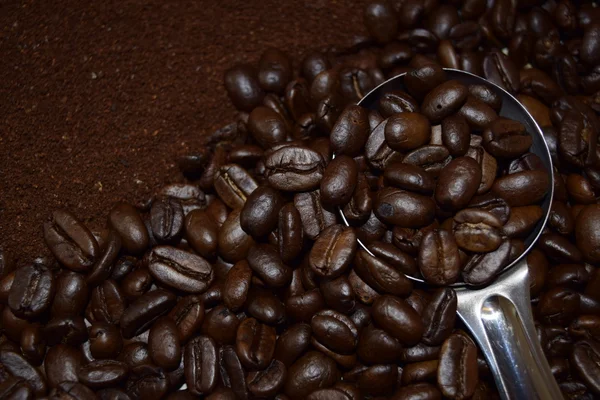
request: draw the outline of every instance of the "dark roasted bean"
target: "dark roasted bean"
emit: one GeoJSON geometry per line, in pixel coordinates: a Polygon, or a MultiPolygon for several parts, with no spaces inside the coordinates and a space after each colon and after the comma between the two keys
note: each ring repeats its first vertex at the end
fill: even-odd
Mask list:
{"type": "Polygon", "coordinates": [[[214,278],[214,273],[211,265],[201,257],[169,246],[157,246],[148,254],[148,268],[150,272],[157,281],[162,284],[187,293],[202,293],[209,287],[214,278]]]}
{"type": "Polygon", "coordinates": [[[243,259],[247,256],[250,249],[254,244],[254,241],[251,236],[245,233],[240,224],[240,216],[241,210],[238,209],[231,212],[221,227],[218,232],[218,250],[219,254],[225,261],[232,262],[236,262],[243,259]]]}
{"type": "Polygon", "coordinates": [[[31,264],[16,270],[13,282],[10,289],[8,299],[8,304],[12,311],[17,317],[24,318],[33,318],[38,316],[51,306],[55,290],[55,285],[52,272],[40,264],[31,264]]]}
{"type": "Polygon", "coordinates": [[[462,265],[456,240],[451,233],[443,229],[434,229],[423,236],[419,249],[418,262],[421,273],[427,282],[438,285],[445,285],[453,283],[458,279],[462,265]]]}
{"type": "Polygon", "coordinates": [[[260,322],[253,318],[248,318],[241,322],[237,330],[235,349],[242,364],[247,368],[251,370],[261,370],[267,368],[271,361],[275,350],[276,338],[276,332],[274,328],[260,322]]]}
{"type": "Polygon", "coordinates": [[[306,147],[290,145],[278,149],[269,154],[266,158],[265,163],[267,180],[271,186],[279,190],[292,191],[304,191],[315,189],[319,184],[323,176],[323,171],[325,166],[323,159],[319,153],[306,147]]]}
{"type": "Polygon", "coordinates": [[[465,335],[458,333],[454,333],[445,341],[441,349],[439,367],[437,375],[437,379],[438,385],[441,389],[443,394],[451,398],[468,398],[472,396],[475,390],[478,380],[477,355],[477,349],[474,343],[465,335]]]}
{"type": "Polygon", "coordinates": [[[215,174],[214,181],[214,188],[222,201],[233,209],[238,209],[244,206],[247,198],[258,186],[256,182],[248,172],[240,166],[235,164],[226,164],[219,167],[215,174]]]}
{"type": "Polygon", "coordinates": [[[358,180],[358,167],[356,163],[351,157],[344,155],[340,155],[330,162],[324,171],[320,186],[321,199],[324,204],[330,206],[342,206],[349,202],[352,196],[358,180]]]}
{"type": "Polygon", "coordinates": [[[118,233],[121,238],[123,248],[129,253],[135,255],[141,255],[149,245],[149,237],[148,232],[141,217],[136,209],[128,203],[120,202],[113,207],[108,218],[108,223],[111,228],[118,233]]]}
{"type": "Polygon", "coordinates": [[[317,388],[333,386],[339,376],[339,372],[334,361],[321,353],[313,351],[307,353],[289,367],[286,381],[283,389],[286,395],[293,399],[304,399],[317,388]]]}
{"type": "Polygon", "coordinates": [[[278,393],[283,386],[287,375],[287,371],[285,366],[280,360],[273,360],[266,368],[261,371],[251,372],[246,379],[248,390],[254,395],[258,397],[271,397],[278,393]]]}
{"type": "Polygon", "coordinates": [[[310,252],[309,261],[310,266],[317,275],[327,278],[334,278],[342,274],[350,264],[356,252],[357,246],[356,236],[352,228],[339,225],[333,225],[322,231],[310,252]]]}
{"type": "Polygon", "coordinates": [[[90,351],[93,357],[97,359],[106,359],[117,358],[123,347],[123,340],[119,329],[115,325],[103,322],[96,322],[91,325],[89,329],[90,351]]]}
{"type": "Polygon", "coordinates": [[[123,311],[120,323],[124,338],[131,338],[147,330],[153,322],[162,315],[167,313],[176,303],[176,296],[172,293],[162,290],[154,290],[143,295],[134,301],[123,311]]]}
{"type": "Polygon", "coordinates": [[[185,347],[184,360],[184,364],[185,378],[188,389],[192,393],[196,395],[202,395],[210,393],[218,383],[219,366],[218,365],[218,349],[213,339],[206,336],[198,336],[190,341],[185,347]]]}
{"type": "Polygon", "coordinates": [[[184,215],[182,205],[177,199],[169,197],[160,197],[154,200],[150,213],[150,219],[153,236],[158,243],[176,243],[180,238],[183,232],[184,215]]]}
{"type": "Polygon", "coordinates": [[[151,365],[141,365],[132,368],[128,379],[125,384],[128,395],[133,399],[160,398],[164,396],[168,390],[168,383],[167,378],[164,372],[161,368],[151,365]]]}

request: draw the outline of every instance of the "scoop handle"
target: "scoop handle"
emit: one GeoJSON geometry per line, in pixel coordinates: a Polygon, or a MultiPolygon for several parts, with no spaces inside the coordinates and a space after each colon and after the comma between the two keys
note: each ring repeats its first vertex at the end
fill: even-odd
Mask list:
{"type": "Polygon", "coordinates": [[[512,399],[525,400],[529,399],[560,400],[564,398],[552,374],[536,334],[530,302],[529,277],[526,260],[524,259],[500,276],[493,284],[485,288],[474,290],[466,289],[457,291],[458,307],[458,314],[474,336],[483,352],[494,377],[502,399],[512,399]]]}

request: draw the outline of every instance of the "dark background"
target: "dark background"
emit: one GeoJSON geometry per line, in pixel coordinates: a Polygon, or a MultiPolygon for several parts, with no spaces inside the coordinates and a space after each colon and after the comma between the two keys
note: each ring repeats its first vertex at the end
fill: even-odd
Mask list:
{"type": "Polygon", "coordinates": [[[344,1],[326,0],[294,1],[270,0],[244,2],[237,0],[183,1],[162,0],[76,1],[67,0],[15,2],[3,0],[0,4],[0,244],[22,264],[47,252],[42,236],[42,223],[54,209],[67,208],[92,228],[102,227],[112,203],[122,199],[134,202],[148,197],[164,184],[183,180],[174,162],[176,156],[199,148],[204,135],[230,122],[235,113],[222,85],[223,72],[237,62],[256,62],[264,49],[273,46],[286,50],[298,62],[307,51],[329,45],[343,46],[350,43],[353,36],[365,33],[362,21],[363,10],[368,0],[344,1]]]}

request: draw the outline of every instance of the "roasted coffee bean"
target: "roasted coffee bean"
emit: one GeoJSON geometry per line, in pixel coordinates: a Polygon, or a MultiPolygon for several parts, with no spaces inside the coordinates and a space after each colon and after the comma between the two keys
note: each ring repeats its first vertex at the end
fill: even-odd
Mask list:
{"type": "Polygon", "coordinates": [[[313,189],[317,187],[323,177],[324,161],[319,153],[306,147],[290,145],[278,149],[269,154],[265,159],[266,175],[269,184],[276,189],[287,191],[305,191],[313,189]]]}
{"type": "Polygon", "coordinates": [[[149,245],[149,237],[148,232],[140,215],[136,209],[128,203],[120,202],[113,207],[108,218],[108,223],[111,228],[118,233],[121,238],[123,249],[128,253],[134,255],[141,255],[149,245]]]}
{"type": "Polygon", "coordinates": [[[465,335],[458,333],[453,333],[443,344],[440,354],[440,358],[437,379],[438,385],[441,389],[443,394],[451,398],[467,398],[473,395],[478,381],[477,354],[477,349],[474,343],[465,335]]]}
{"type": "Polygon", "coordinates": [[[332,351],[339,354],[352,354],[356,347],[358,340],[358,330],[350,318],[336,311],[330,310],[324,310],[312,316],[311,323],[313,338],[332,351]]]}
{"type": "Polygon", "coordinates": [[[586,178],[579,174],[569,174],[566,181],[567,191],[568,189],[569,196],[572,202],[580,204],[590,204],[595,203],[596,200],[594,190],[590,182],[586,178]]]}
{"type": "Polygon", "coordinates": [[[483,102],[497,112],[499,112],[501,108],[502,104],[502,98],[496,91],[492,90],[489,86],[478,84],[468,85],[469,94],[475,98],[483,102]]]}
{"type": "Polygon", "coordinates": [[[28,383],[25,380],[17,378],[9,377],[0,384],[0,396],[5,399],[9,399],[13,400],[21,399],[26,400],[35,398],[32,390],[28,383]]]}
{"type": "Polygon", "coordinates": [[[402,369],[401,383],[405,385],[410,384],[417,382],[428,381],[433,381],[435,380],[439,362],[436,360],[432,360],[430,361],[426,361],[408,364],[404,366],[403,371],[402,369]]]}
{"type": "Polygon", "coordinates": [[[439,400],[443,397],[439,390],[436,386],[429,383],[421,382],[423,383],[416,383],[412,384],[402,387],[396,392],[392,398],[394,400],[439,400]]]}
{"type": "Polygon", "coordinates": [[[350,101],[354,102],[358,101],[367,93],[376,86],[374,79],[365,69],[354,67],[344,67],[340,69],[338,76],[339,80],[339,91],[342,96],[350,101]]]}
{"type": "Polygon", "coordinates": [[[575,232],[576,241],[578,249],[580,249],[585,259],[594,262],[600,261],[600,235],[596,229],[597,225],[600,220],[600,205],[588,205],[582,209],[576,219],[575,232]]]}
{"type": "Polygon", "coordinates": [[[198,336],[190,341],[185,347],[184,358],[184,367],[186,384],[191,393],[198,395],[208,394],[214,389],[217,384],[219,371],[218,360],[218,349],[213,339],[207,336],[198,336]]]}
{"type": "Polygon", "coordinates": [[[22,267],[16,270],[13,282],[10,289],[8,297],[8,304],[12,311],[17,317],[24,318],[35,318],[49,308],[52,302],[55,290],[55,284],[52,273],[42,265],[36,263],[22,267]]]}
{"type": "Polygon", "coordinates": [[[593,392],[597,394],[600,393],[600,383],[596,374],[598,369],[598,362],[600,358],[600,348],[597,342],[593,340],[582,340],[575,343],[570,358],[570,363],[579,376],[593,392]]]}
{"type": "Polygon", "coordinates": [[[419,106],[415,99],[407,93],[398,89],[397,91],[391,91],[383,94],[378,101],[378,110],[384,118],[390,117],[395,114],[406,112],[415,113],[419,111],[419,106]]]}
{"type": "Polygon", "coordinates": [[[388,293],[400,296],[404,296],[411,292],[412,286],[411,282],[400,272],[395,269],[390,265],[365,251],[361,249],[357,253],[355,260],[355,272],[370,286],[379,292],[388,293]]]}
{"type": "Polygon", "coordinates": [[[126,303],[123,294],[116,283],[111,280],[107,280],[93,290],[89,306],[90,316],[87,318],[93,321],[100,321],[114,324],[118,324],[125,309],[126,303]]]}
{"type": "Polygon", "coordinates": [[[475,194],[481,182],[482,176],[482,171],[477,161],[470,157],[458,157],[453,160],[442,169],[435,190],[435,199],[438,205],[443,208],[454,211],[464,208],[475,194]]]}
{"type": "Polygon", "coordinates": [[[578,293],[563,287],[556,287],[546,291],[540,296],[540,300],[536,309],[538,314],[543,321],[549,324],[568,324],[576,315],[579,309],[580,303],[580,298],[578,293]]]}
{"type": "Polygon", "coordinates": [[[429,64],[405,74],[404,83],[409,93],[416,98],[420,100],[424,98],[427,93],[437,86],[444,82],[446,78],[444,70],[438,64],[429,64]]]}
{"type": "Polygon", "coordinates": [[[229,271],[225,280],[223,291],[223,301],[228,308],[234,311],[240,310],[246,301],[251,284],[252,271],[246,259],[236,263],[229,271]]]}
{"type": "Polygon", "coordinates": [[[153,279],[148,269],[144,268],[138,268],[125,276],[120,285],[121,291],[128,301],[133,301],[148,291],[151,287],[153,283],[153,279]]]}
{"type": "Polygon", "coordinates": [[[524,206],[539,203],[545,196],[549,188],[549,178],[546,171],[534,170],[515,173],[501,177],[493,184],[492,191],[506,200],[510,206],[524,206]]]}
{"type": "Polygon", "coordinates": [[[359,173],[357,185],[350,200],[343,208],[343,212],[346,219],[355,224],[361,224],[367,221],[372,212],[372,200],[371,191],[366,178],[363,173],[359,173]]]}
{"type": "Polygon", "coordinates": [[[339,372],[335,363],[333,360],[319,352],[311,351],[306,354],[289,367],[287,377],[284,386],[284,393],[292,399],[301,399],[305,398],[316,389],[324,387],[331,387],[338,380],[339,372]]]}
{"type": "Polygon", "coordinates": [[[236,315],[222,305],[218,305],[206,314],[201,330],[205,334],[215,339],[220,344],[228,344],[234,342],[237,328],[240,322],[236,315]]]}
{"type": "Polygon", "coordinates": [[[235,107],[240,110],[249,112],[261,103],[264,96],[264,93],[260,87],[256,69],[250,65],[244,64],[239,64],[226,71],[224,80],[226,89],[229,96],[235,107]]]}
{"type": "Polygon", "coordinates": [[[322,293],[325,304],[331,308],[344,314],[348,314],[354,310],[356,302],[355,301],[355,296],[351,286],[346,276],[342,276],[333,280],[322,282],[320,286],[320,292],[322,293]]]}
{"type": "Polygon", "coordinates": [[[147,293],[135,300],[123,311],[120,323],[124,338],[131,338],[147,330],[154,321],[167,312],[176,304],[176,296],[168,291],[158,289],[147,293]]]}
{"type": "Polygon", "coordinates": [[[287,285],[291,280],[291,269],[284,264],[281,259],[276,248],[271,245],[261,244],[257,244],[250,249],[248,253],[248,262],[253,272],[269,286],[274,287],[281,287],[287,285]]]}
{"type": "Polygon", "coordinates": [[[63,271],[56,277],[56,288],[54,298],[52,304],[51,313],[53,317],[73,317],[82,313],[86,306],[88,300],[89,294],[88,286],[86,284],[86,278],[79,274],[68,271],[63,271]]]}
{"type": "Polygon", "coordinates": [[[483,146],[490,154],[497,157],[514,158],[524,154],[530,147],[532,143],[532,137],[526,131],[524,125],[519,122],[504,118],[498,118],[489,125],[483,132],[483,146]]]}
{"type": "Polygon", "coordinates": [[[197,253],[203,257],[207,257],[211,258],[215,256],[217,249],[218,226],[209,215],[206,211],[198,210],[193,210],[185,216],[185,236],[189,244],[197,253]]]}
{"type": "Polygon", "coordinates": [[[287,84],[291,79],[292,73],[292,69],[290,61],[287,55],[279,49],[273,48],[269,48],[263,52],[259,61],[258,72],[258,80],[261,87],[266,91],[281,94],[284,92],[287,84]]]}
{"type": "Polygon", "coordinates": [[[399,340],[406,345],[413,345],[418,343],[421,339],[424,332],[424,326],[418,314],[402,299],[388,295],[384,295],[375,300],[372,309],[372,316],[375,322],[387,332],[399,340]]]}
{"type": "Polygon", "coordinates": [[[453,234],[459,247],[468,251],[480,253],[490,252],[496,250],[500,245],[503,239],[502,232],[502,224],[499,219],[489,212],[477,209],[467,209],[458,212],[454,218],[453,234]]]}
{"type": "Polygon", "coordinates": [[[541,207],[537,205],[532,206],[516,207],[511,208],[510,218],[502,228],[503,234],[510,237],[519,237],[524,238],[528,236],[530,232],[534,229],[537,223],[543,217],[543,211],[541,207]]]}
{"type": "Polygon", "coordinates": [[[74,317],[63,317],[51,319],[44,327],[44,334],[47,339],[48,344],[51,346],[59,343],[63,343],[73,345],[80,345],[88,340],[88,332],[83,318],[78,316],[74,317]]]}
{"type": "Polygon", "coordinates": [[[129,377],[126,382],[125,385],[127,393],[132,399],[141,399],[154,397],[159,398],[165,395],[168,390],[168,384],[167,377],[161,368],[151,365],[141,365],[132,368],[129,377]]]}
{"type": "Polygon", "coordinates": [[[21,355],[14,352],[2,350],[4,351],[0,351],[0,362],[7,371],[15,377],[25,380],[33,390],[36,396],[42,396],[46,393],[47,389],[46,381],[42,374],[25,359],[21,355]]]}
{"type": "Polygon", "coordinates": [[[442,168],[448,164],[451,160],[449,152],[444,146],[438,145],[426,145],[407,154],[402,160],[403,163],[419,166],[437,178],[442,168]]]}
{"type": "Polygon", "coordinates": [[[63,210],[52,212],[51,218],[44,225],[44,238],[48,247],[60,263],[71,270],[78,271],[87,271],[93,265],[100,253],[99,247],[94,237],[87,227],[80,222],[74,215],[67,211],[63,210]]]}
{"type": "Polygon", "coordinates": [[[358,167],[356,163],[351,157],[344,155],[340,155],[331,161],[324,171],[323,177],[320,186],[321,199],[325,205],[334,206],[342,206],[349,202],[352,196],[358,180],[358,167]]]}
{"type": "Polygon", "coordinates": [[[517,93],[520,87],[519,71],[516,65],[512,61],[512,60],[500,52],[492,52],[485,57],[483,64],[484,71],[486,79],[499,86],[511,93],[517,93]]]}
{"type": "Polygon", "coordinates": [[[326,70],[331,67],[330,62],[326,55],[320,52],[314,52],[309,54],[302,60],[301,65],[302,75],[310,82],[321,72],[326,70]]]}
{"type": "Polygon", "coordinates": [[[256,288],[250,291],[246,306],[248,313],[260,321],[268,324],[275,325],[282,323],[285,319],[286,315],[286,309],[280,299],[272,292],[256,288]]]}
{"type": "Polygon", "coordinates": [[[379,329],[372,325],[369,325],[360,332],[360,336],[357,347],[357,353],[360,359],[367,364],[382,364],[395,362],[402,356],[403,347],[400,341],[383,330],[379,329]]]}
{"type": "Polygon", "coordinates": [[[279,210],[277,229],[277,239],[279,250],[279,254],[281,257],[283,262],[288,263],[294,260],[300,253],[302,249],[304,231],[301,216],[293,203],[288,203],[279,210]]]}
{"type": "Polygon", "coordinates": [[[148,349],[147,344],[142,342],[136,342],[134,341],[125,346],[119,356],[119,360],[124,362],[132,368],[141,365],[148,364],[152,363],[148,349]]]}
{"type": "Polygon", "coordinates": [[[357,384],[358,388],[363,392],[373,396],[390,394],[397,383],[398,377],[398,367],[394,364],[384,364],[382,365],[376,365],[367,367],[358,374],[357,384]]]}
{"type": "Polygon", "coordinates": [[[201,257],[169,246],[157,246],[148,254],[148,268],[153,277],[162,284],[187,293],[202,293],[209,287],[214,278],[214,273],[211,265],[201,257]]]}
{"type": "Polygon", "coordinates": [[[137,260],[131,256],[120,256],[115,262],[111,274],[109,278],[116,281],[120,281],[128,274],[133,270],[137,260]]]}
{"type": "Polygon", "coordinates": [[[74,347],[62,344],[57,345],[49,348],[44,363],[44,369],[47,381],[50,388],[57,387],[61,382],[68,381],[78,381],[77,374],[80,367],[83,363],[83,356],[80,350],[74,347]]]}
{"type": "Polygon", "coordinates": [[[466,119],[459,115],[452,115],[443,119],[441,124],[442,128],[442,142],[452,156],[464,156],[467,152],[469,148],[470,138],[470,130],[466,119]]]}
{"type": "Polygon", "coordinates": [[[178,328],[174,320],[167,316],[159,318],[150,329],[148,339],[148,346],[149,352],[154,364],[167,370],[172,370],[177,368],[181,360],[181,349],[178,328]]]}
{"type": "Polygon", "coordinates": [[[417,269],[417,264],[414,258],[390,243],[380,242],[373,242],[368,245],[368,248],[375,257],[379,258],[405,274],[416,276],[418,272],[417,269]]]}
{"type": "Polygon", "coordinates": [[[218,232],[218,250],[219,254],[225,261],[232,262],[236,262],[243,259],[247,256],[250,249],[254,244],[254,241],[251,236],[245,233],[240,224],[240,216],[241,210],[238,209],[231,212],[218,232]]]}
{"type": "Polygon", "coordinates": [[[445,285],[453,283],[458,279],[462,265],[456,240],[451,233],[443,229],[434,229],[423,236],[420,246],[418,258],[419,269],[425,280],[429,283],[440,285],[445,285]]]}
{"type": "Polygon", "coordinates": [[[481,253],[473,255],[471,257],[467,262],[463,269],[462,275],[465,282],[474,285],[481,285],[486,283],[493,279],[500,270],[508,265],[510,256],[511,246],[510,241],[504,240],[496,250],[488,253],[481,253]]]}
{"type": "Polygon", "coordinates": [[[357,241],[353,228],[335,224],[322,231],[311,250],[309,260],[310,268],[319,276],[332,279],[344,273],[347,268],[354,257],[357,247],[357,241]]]}
{"type": "Polygon", "coordinates": [[[422,104],[422,113],[433,123],[439,123],[445,118],[453,114],[460,109],[466,100],[468,93],[468,89],[463,85],[457,81],[451,80],[443,83],[437,86],[428,93],[425,97],[422,104]]]}
{"type": "Polygon", "coordinates": [[[274,355],[274,359],[279,360],[288,368],[290,367],[297,358],[304,354],[310,345],[311,329],[310,325],[303,323],[292,325],[280,335],[277,339],[274,355]]]}
{"type": "Polygon", "coordinates": [[[254,396],[261,397],[272,397],[280,391],[285,382],[287,374],[287,370],[285,366],[281,361],[273,360],[268,367],[262,370],[263,371],[250,372],[246,379],[248,389],[254,396]]]}
{"type": "Polygon", "coordinates": [[[424,194],[430,194],[434,192],[435,182],[432,176],[420,166],[396,162],[387,165],[384,171],[384,177],[389,184],[398,188],[418,192],[424,194]]]}
{"type": "Polygon", "coordinates": [[[456,319],[457,299],[455,291],[450,288],[439,288],[433,294],[431,300],[425,309],[423,315],[423,320],[425,327],[425,331],[422,339],[425,344],[433,346],[442,344],[450,335],[455,324],[456,319]]]}
{"type": "Polygon", "coordinates": [[[385,139],[385,128],[389,119],[386,119],[374,128],[369,136],[365,145],[364,154],[369,164],[376,169],[382,170],[389,164],[395,161],[401,161],[403,155],[399,152],[396,152],[389,147],[385,139]]]}
{"type": "MultiPolygon", "coordinates": [[[[105,245],[101,247],[101,252],[97,261],[93,266],[86,278],[87,284],[94,287],[110,277],[113,272],[114,266],[121,248],[121,239],[117,233],[110,229],[105,245]]],[[[87,294],[87,290],[83,292],[87,294]]]]}
{"type": "Polygon", "coordinates": [[[384,223],[410,228],[414,228],[427,225],[432,222],[435,212],[435,205],[431,198],[425,196],[394,188],[386,187],[379,191],[375,200],[374,211],[377,217],[384,223]]]}
{"type": "Polygon", "coordinates": [[[385,70],[407,63],[413,55],[411,48],[407,44],[403,43],[395,42],[391,42],[384,47],[378,57],[378,63],[379,67],[385,70]]]}
{"type": "Polygon", "coordinates": [[[240,166],[235,164],[226,164],[219,167],[214,178],[214,188],[222,201],[233,209],[242,208],[247,198],[258,186],[256,182],[248,172],[240,166]]]}
{"type": "Polygon", "coordinates": [[[90,388],[83,384],[76,382],[70,381],[66,381],[61,383],[50,392],[49,399],[56,400],[62,399],[85,400],[90,400],[98,398],[90,388]]]}
{"type": "Polygon", "coordinates": [[[260,322],[253,318],[247,318],[239,324],[237,331],[235,349],[243,365],[250,370],[261,370],[268,367],[272,359],[275,349],[276,340],[277,336],[274,328],[260,322]]]}
{"type": "Polygon", "coordinates": [[[22,354],[29,362],[36,366],[41,364],[46,353],[46,342],[43,330],[41,326],[36,324],[32,324],[23,329],[20,344],[22,354]]]}
{"type": "Polygon", "coordinates": [[[219,349],[219,363],[221,379],[224,386],[231,389],[235,393],[236,397],[243,400],[247,399],[248,394],[247,391],[245,377],[246,374],[240,361],[232,346],[224,346],[219,349]]]}
{"type": "Polygon", "coordinates": [[[176,243],[183,233],[184,221],[184,215],[182,205],[177,199],[168,197],[160,197],[154,200],[150,213],[150,218],[153,236],[159,243],[176,243]]]}
{"type": "Polygon", "coordinates": [[[336,215],[322,207],[320,199],[320,190],[310,192],[298,193],[294,196],[294,205],[300,215],[304,232],[304,233],[308,239],[315,240],[320,233],[326,228],[336,223],[336,215]]]}
{"type": "Polygon", "coordinates": [[[126,379],[130,368],[124,363],[113,360],[98,360],[89,363],[81,367],[78,372],[78,377],[81,382],[91,388],[103,388],[116,385],[126,379]]]}
{"type": "Polygon", "coordinates": [[[106,359],[117,358],[123,347],[123,340],[120,331],[117,326],[103,322],[94,322],[89,328],[90,352],[95,359],[106,359]]]}
{"type": "Polygon", "coordinates": [[[177,304],[169,313],[169,317],[175,322],[178,332],[179,339],[181,343],[187,342],[201,326],[204,318],[205,307],[200,297],[194,295],[181,298],[177,304]]]}
{"type": "Polygon", "coordinates": [[[581,262],[583,258],[581,251],[565,237],[554,233],[544,233],[539,239],[538,246],[551,260],[560,263],[574,263],[581,262]]]}
{"type": "Polygon", "coordinates": [[[429,142],[431,133],[431,128],[428,120],[421,114],[413,112],[404,112],[390,117],[385,127],[385,138],[388,145],[394,150],[403,152],[415,149],[429,142]]]}
{"type": "Polygon", "coordinates": [[[268,186],[261,186],[254,190],[248,197],[241,211],[240,218],[240,225],[245,232],[258,239],[267,235],[276,227],[278,214],[284,203],[283,199],[278,191],[268,186]]]}
{"type": "Polygon", "coordinates": [[[498,115],[494,109],[479,99],[472,96],[468,96],[466,101],[458,112],[458,115],[464,118],[472,129],[476,131],[482,131],[491,123],[498,118],[498,115]]]}
{"type": "Polygon", "coordinates": [[[363,15],[365,25],[370,35],[377,41],[381,43],[386,43],[392,40],[396,35],[398,28],[398,21],[395,12],[391,5],[383,1],[376,1],[369,4],[365,10],[363,15]]]}

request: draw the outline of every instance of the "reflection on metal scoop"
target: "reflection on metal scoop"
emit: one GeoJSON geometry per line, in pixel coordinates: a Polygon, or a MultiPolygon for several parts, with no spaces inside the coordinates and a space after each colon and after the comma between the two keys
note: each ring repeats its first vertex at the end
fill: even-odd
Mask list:
{"type": "MultiPolygon", "coordinates": [[[[534,140],[530,151],[540,157],[548,172],[551,184],[542,206],[545,214],[534,230],[525,241],[526,249],[521,256],[504,269],[502,273],[488,286],[481,288],[468,287],[465,283],[454,285],[458,299],[458,314],[470,330],[484,353],[494,377],[499,391],[503,399],[563,399],[562,394],[552,374],[537,338],[530,302],[529,277],[526,256],[540,236],[548,219],[553,196],[553,169],[550,153],[542,133],[534,119],[517,99],[503,89],[478,76],[462,71],[451,69],[445,69],[447,77],[461,82],[466,85],[481,84],[488,86],[502,97],[502,106],[499,115],[521,122],[534,140]]],[[[379,98],[385,93],[396,90],[404,90],[404,73],[386,81],[367,94],[358,104],[368,109],[376,109],[379,98]]],[[[340,210],[343,221],[348,225],[348,221],[340,210]]],[[[363,243],[359,241],[364,250],[371,253],[363,243]]],[[[424,282],[420,279],[408,276],[412,280],[424,282]]]]}

